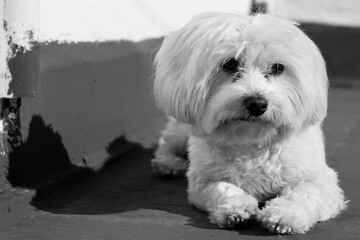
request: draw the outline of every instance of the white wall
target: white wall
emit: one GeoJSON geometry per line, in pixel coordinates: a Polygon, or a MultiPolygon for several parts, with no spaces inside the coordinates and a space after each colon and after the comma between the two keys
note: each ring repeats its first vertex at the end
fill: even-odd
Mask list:
{"type": "Polygon", "coordinates": [[[322,23],[334,25],[347,26],[353,26],[360,27],[360,0],[267,0],[268,4],[268,9],[271,14],[280,16],[284,18],[291,19],[296,21],[305,22],[309,22],[322,23]]]}
{"type": "MultiPolygon", "coordinates": [[[[99,41],[118,40],[122,39],[136,41],[163,36],[169,32],[185,24],[195,14],[208,11],[232,11],[247,14],[250,9],[251,0],[114,0],[3,0],[6,4],[8,9],[6,18],[17,31],[23,32],[30,29],[38,33],[41,41],[99,41]]],[[[268,3],[268,11],[272,14],[299,21],[324,23],[340,25],[360,26],[360,0],[260,0],[268,3]]],[[[16,40],[21,42],[21,36],[16,40]]]]}
{"type": "MultiPolygon", "coordinates": [[[[165,35],[170,31],[178,28],[185,24],[195,14],[208,11],[234,11],[249,14],[251,0],[39,0],[41,4],[40,38],[43,42],[48,40],[71,41],[100,41],[126,39],[126,40],[139,41],[148,38],[153,38],[165,35]]],[[[269,13],[298,21],[328,23],[327,24],[360,26],[360,0],[267,0],[269,13]]]]}
{"type": "Polygon", "coordinates": [[[118,40],[122,39],[136,41],[163,36],[169,32],[185,24],[194,15],[202,12],[213,11],[234,11],[248,14],[250,7],[250,0],[143,0],[41,0],[41,6],[40,39],[43,41],[53,40],[64,41],[97,41],[118,40]]]}

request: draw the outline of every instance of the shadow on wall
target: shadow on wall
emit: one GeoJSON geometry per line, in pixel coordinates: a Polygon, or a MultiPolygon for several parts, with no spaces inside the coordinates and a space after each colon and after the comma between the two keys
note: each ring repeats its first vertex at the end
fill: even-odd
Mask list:
{"type": "MultiPolygon", "coordinates": [[[[52,191],[67,184],[76,178],[87,176],[96,172],[85,165],[83,166],[76,165],[71,162],[67,151],[58,132],[54,131],[51,125],[46,125],[43,119],[40,115],[34,115],[31,121],[27,140],[21,145],[13,150],[9,155],[9,160],[7,172],[7,180],[14,186],[37,190],[37,197],[47,192],[52,191]]],[[[120,160],[121,157],[115,158],[111,156],[118,156],[140,145],[129,142],[124,136],[120,136],[108,144],[106,150],[109,157],[101,168],[105,167],[115,160],[120,160]]]]}
{"type": "Polygon", "coordinates": [[[108,146],[108,151],[110,155],[122,150],[117,147],[123,148],[129,145],[121,135],[143,145],[150,146],[157,142],[161,128],[166,121],[163,115],[157,109],[154,103],[151,89],[152,59],[162,39],[152,39],[137,43],[123,41],[119,42],[66,44],[56,43],[44,44],[19,56],[12,62],[12,71],[18,71],[24,69],[25,73],[36,77],[25,78],[20,72],[11,84],[11,91],[16,95],[22,97],[21,116],[21,129],[25,140],[23,144],[9,153],[9,159],[6,177],[13,186],[35,189],[43,188],[62,178],[61,175],[81,172],[86,173],[92,172],[83,164],[83,157],[88,156],[108,146]],[[23,69],[34,59],[38,59],[39,54],[41,62],[23,69]]]}
{"type": "Polygon", "coordinates": [[[28,188],[36,188],[50,181],[51,177],[74,168],[82,168],[72,164],[68,154],[62,142],[60,134],[54,131],[51,125],[46,125],[43,119],[40,115],[34,115],[31,120],[27,140],[20,146],[14,149],[9,155],[9,160],[7,172],[7,180],[14,186],[28,188]]]}
{"type": "Polygon", "coordinates": [[[161,39],[152,39],[137,43],[124,41],[118,42],[68,44],[69,43],[54,43],[40,45],[41,84],[32,84],[39,87],[35,92],[36,98],[24,98],[22,106],[22,123],[25,139],[28,126],[34,114],[40,112],[45,121],[51,124],[53,128],[61,134],[63,142],[72,163],[81,164],[81,159],[90,155],[107,145],[111,140],[123,135],[133,142],[137,142],[148,147],[157,142],[161,128],[165,122],[164,115],[157,110],[153,99],[151,78],[153,73],[152,62],[155,51],[161,43],[161,39]]]}

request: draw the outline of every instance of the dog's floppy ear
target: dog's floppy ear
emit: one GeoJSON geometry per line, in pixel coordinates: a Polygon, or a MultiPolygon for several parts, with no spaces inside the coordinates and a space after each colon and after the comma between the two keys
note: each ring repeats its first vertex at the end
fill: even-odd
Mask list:
{"type": "Polygon", "coordinates": [[[305,113],[306,114],[304,123],[307,125],[312,125],[320,123],[323,121],[327,114],[328,100],[328,78],[326,70],[326,65],[324,60],[318,48],[313,41],[302,32],[301,33],[302,37],[298,38],[301,40],[304,47],[304,52],[302,53],[302,57],[301,61],[307,64],[298,64],[299,71],[298,73],[302,79],[301,84],[302,92],[302,96],[305,113]]]}
{"type": "Polygon", "coordinates": [[[287,60],[291,67],[297,79],[294,83],[299,91],[300,98],[300,102],[295,104],[301,105],[302,109],[299,113],[298,117],[305,126],[317,124],[322,122],[326,116],[327,112],[328,78],[327,76],[325,62],[318,48],[315,44],[299,27],[297,23],[287,20],[277,18],[272,16],[259,14],[254,17],[253,24],[255,25],[261,23],[261,24],[266,31],[257,32],[255,37],[267,39],[267,41],[280,42],[284,42],[288,52],[287,60]],[[276,27],[284,35],[279,34],[271,34],[269,31],[276,27]]]}
{"type": "Polygon", "coordinates": [[[161,109],[167,114],[174,117],[180,122],[191,123],[195,122],[195,115],[199,116],[198,112],[202,110],[206,94],[206,83],[211,74],[209,71],[210,66],[205,66],[210,61],[206,61],[206,57],[198,44],[203,44],[197,38],[202,27],[192,22],[181,29],[171,33],[165,38],[155,58],[155,68],[154,91],[155,99],[158,106],[161,109]]]}
{"type": "Polygon", "coordinates": [[[197,109],[201,94],[204,90],[202,85],[195,86],[195,82],[192,78],[196,75],[195,70],[196,65],[190,66],[191,54],[189,47],[185,45],[183,41],[188,41],[183,37],[184,31],[180,30],[172,33],[165,38],[163,43],[156,55],[155,62],[155,70],[154,93],[157,106],[168,115],[172,116],[180,122],[191,123],[194,121],[194,114],[197,109]]]}

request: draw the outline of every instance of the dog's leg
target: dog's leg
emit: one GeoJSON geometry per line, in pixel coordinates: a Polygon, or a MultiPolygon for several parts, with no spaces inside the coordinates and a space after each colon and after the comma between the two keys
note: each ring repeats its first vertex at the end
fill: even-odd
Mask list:
{"type": "Polygon", "coordinates": [[[346,200],[345,202],[343,192],[338,185],[337,175],[332,169],[328,169],[317,176],[317,178],[310,181],[303,182],[293,188],[284,189],[282,195],[266,203],[265,207],[260,211],[256,218],[271,232],[281,234],[304,233],[318,221],[324,221],[334,217],[340,213],[346,206],[346,200]]]}
{"type": "Polygon", "coordinates": [[[159,176],[166,177],[184,177],[186,172],[188,163],[187,158],[187,150],[188,132],[186,128],[178,123],[174,118],[170,118],[159,140],[159,144],[158,148],[155,152],[155,158],[151,160],[151,163],[154,173],[159,176]]]}
{"type": "Polygon", "coordinates": [[[189,197],[189,201],[197,207],[209,213],[209,217],[212,223],[214,223],[222,227],[227,227],[232,228],[236,226],[240,226],[246,223],[246,221],[254,218],[258,210],[258,201],[253,197],[245,192],[240,188],[233,184],[226,182],[219,182],[211,183],[206,185],[202,184],[196,185],[192,182],[191,176],[189,179],[189,187],[188,191],[189,197]]]}

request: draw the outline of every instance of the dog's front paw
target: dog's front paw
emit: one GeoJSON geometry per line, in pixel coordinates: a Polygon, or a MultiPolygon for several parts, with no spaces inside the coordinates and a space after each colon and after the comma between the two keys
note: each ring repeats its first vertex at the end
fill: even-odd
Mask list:
{"type": "Polygon", "coordinates": [[[244,215],[243,214],[235,213],[230,213],[228,214],[227,215],[227,221],[225,226],[229,228],[234,228],[236,226],[241,226],[245,225],[246,226],[248,218],[244,217],[244,215]]]}
{"type": "Polygon", "coordinates": [[[247,227],[249,220],[253,220],[259,210],[257,200],[248,198],[250,199],[241,199],[244,200],[238,203],[236,201],[235,203],[230,201],[228,203],[221,206],[216,210],[210,214],[210,218],[211,222],[216,224],[222,228],[226,227],[228,228],[243,227],[247,227]]]}
{"type": "Polygon", "coordinates": [[[238,210],[227,212],[225,213],[226,217],[226,221],[225,224],[221,224],[219,225],[220,227],[235,228],[237,227],[241,228],[245,228],[249,226],[249,222],[250,222],[255,219],[256,211],[258,210],[253,209],[253,211],[244,210],[238,209],[238,210]]]}
{"type": "Polygon", "coordinates": [[[272,202],[269,204],[258,213],[256,217],[258,221],[262,222],[262,224],[270,233],[279,234],[301,234],[307,232],[312,225],[310,218],[302,206],[292,205],[290,201],[282,201],[281,205],[276,202],[272,202]]]}
{"type": "Polygon", "coordinates": [[[173,178],[184,177],[186,173],[188,164],[186,160],[182,158],[176,156],[170,155],[161,155],[151,160],[152,169],[155,174],[161,177],[169,177],[173,178]]]}
{"type": "Polygon", "coordinates": [[[263,222],[263,226],[271,233],[276,234],[285,234],[289,235],[294,234],[292,227],[285,225],[283,225],[279,223],[268,222],[264,221],[266,222],[263,222]]]}

